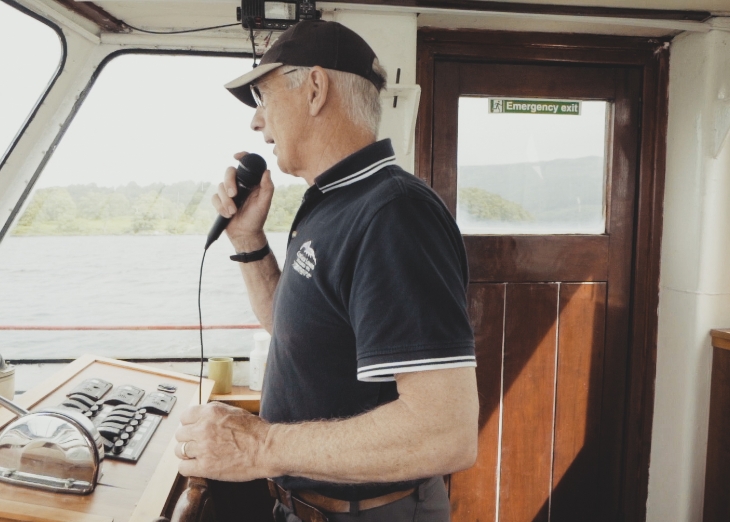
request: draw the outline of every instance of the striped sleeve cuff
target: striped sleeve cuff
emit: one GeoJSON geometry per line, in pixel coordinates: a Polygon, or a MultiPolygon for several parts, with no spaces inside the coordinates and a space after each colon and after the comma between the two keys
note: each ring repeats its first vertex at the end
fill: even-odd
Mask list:
{"type": "Polygon", "coordinates": [[[465,355],[461,356],[442,357],[376,364],[360,367],[358,368],[357,375],[358,380],[364,382],[376,382],[393,381],[396,374],[403,373],[463,367],[476,367],[476,360],[474,355],[465,355]]]}

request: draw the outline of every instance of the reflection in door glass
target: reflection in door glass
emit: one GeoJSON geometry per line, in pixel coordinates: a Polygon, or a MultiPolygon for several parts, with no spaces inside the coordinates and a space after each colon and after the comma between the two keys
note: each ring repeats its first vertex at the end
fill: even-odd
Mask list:
{"type": "Polygon", "coordinates": [[[461,97],[459,101],[457,205],[457,221],[463,234],[600,234],[605,232],[605,137],[607,101],[583,101],[579,103],[539,104],[540,100],[525,100],[523,104],[510,103],[511,112],[505,112],[508,99],[461,97]]]}

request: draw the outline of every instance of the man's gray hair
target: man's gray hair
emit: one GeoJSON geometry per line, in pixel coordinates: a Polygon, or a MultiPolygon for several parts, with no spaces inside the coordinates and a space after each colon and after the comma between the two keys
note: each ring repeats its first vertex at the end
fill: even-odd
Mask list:
{"type": "MultiPolygon", "coordinates": [[[[328,75],[341,96],[344,107],[351,121],[360,126],[364,127],[377,137],[381,118],[382,110],[379,91],[372,82],[358,75],[340,71],[326,69],[328,75]]],[[[302,85],[312,68],[306,67],[298,67],[296,71],[287,75],[290,88],[296,88],[302,85]]],[[[373,63],[373,71],[387,80],[387,72],[379,63],[376,57],[373,63]]]]}

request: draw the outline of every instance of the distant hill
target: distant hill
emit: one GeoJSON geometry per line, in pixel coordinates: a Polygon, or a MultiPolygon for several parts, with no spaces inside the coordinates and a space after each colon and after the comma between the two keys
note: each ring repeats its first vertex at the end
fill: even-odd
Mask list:
{"type": "MultiPolygon", "coordinates": [[[[167,185],[159,183],[142,186],[133,183],[115,188],[101,187],[94,184],[43,188],[35,192],[13,231],[15,236],[94,235],[206,234],[217,215],[211,203],[211,198],[217,188],[216,184],[187,181],[167,185]]],[[[290,185],[276,189],[265,228],[270,232],[288,231],[299,206],[306,187],[302,185],[290,185]]]]}
{"type": "Polygon", "coordinates": [[[473,187],[467,187],[465,188],[459,188],[458,193],[459,205],[472,217],[480,221],[507,221],[511,222],[522,221],[530,222],[535,220],[521,205],[508,201],[500,196],[479,188],[473,187]]]}
{"type": "MultiPolygon", "coordinates": [[[[217,187],[213,184],[188,181],[167,185],[159,183],[142,186],[133,183],[116,188],[100,187],[93,184],[45,188],[36,191],[14,230],[13,235],[104,235],[127,234],[206,234],[216,215],[210,200],[217,187]]],[[[465,166],[459,167],[459,215],[477,223],[492,222],[521,222],[527,226],[556,223],[602,223],[604,165],[600,156],[542,162],[501,165],[465,166]]],[[[302,185],[290,185],[276,189],[266,226],[267,231],[288,231],[295,215],[306,187],[302,185]]]]}
{"type": "MultiPolygon", "coordinates": [[[[462,166],[458,169],[460,198],[463,190],[469,188],[478,189],[497,196],[521,208],[526,213],[522,219],[542,222],[589,221],[602,221],[603,207],[604,161],[601,157],[592,156],[574,159],[562,159],[544,162],[501,165],[462,166]]],[[[465,210],[477,218],[477,213],[470,210],[467,204],[465,210]]]]}

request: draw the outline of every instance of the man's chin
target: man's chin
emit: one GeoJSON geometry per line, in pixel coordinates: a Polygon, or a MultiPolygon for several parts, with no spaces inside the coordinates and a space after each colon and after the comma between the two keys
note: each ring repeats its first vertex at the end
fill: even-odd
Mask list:
{"type": "Polygon", "coordinates": [[[277,156],[277,165],[281,173],[292,175],[289,168],[288,167],[282,160],[282,159],[277,156]]]}

